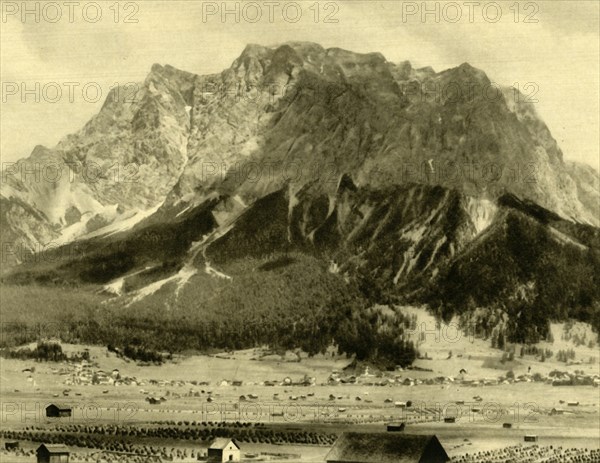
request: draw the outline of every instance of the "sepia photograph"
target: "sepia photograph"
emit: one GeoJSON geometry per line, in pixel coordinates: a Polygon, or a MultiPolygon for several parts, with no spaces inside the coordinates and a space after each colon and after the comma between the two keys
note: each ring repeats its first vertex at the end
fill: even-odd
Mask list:
{"type": "Polygon", "coordinates": [[[600,463],[600,2],[596,0],[295,0],[14,0],[0,0],[0,463],[600,463]]]}

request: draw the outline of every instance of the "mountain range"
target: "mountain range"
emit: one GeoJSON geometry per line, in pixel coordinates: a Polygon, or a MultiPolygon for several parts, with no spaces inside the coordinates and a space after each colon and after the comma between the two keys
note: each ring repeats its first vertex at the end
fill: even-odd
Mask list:
{"type": "Polygon", "coordinates": [[[293,43],[269,47],[249,44],[231,66],[220,74],[198,75],[155,63],[143,84],[112,89],[99,113],[78,132],[64,138],[52,150],[38,145],[29,157],[3,170],[1,204],[4,284],[83,287],[102,293],[124,313],[231,313],[243,313],[246,321],[257,322],[278,312],[326,311],[339,300],[326,294],[355,294],[362,304],[393,303],[426,304],[443,318],[484,306],[506,312],[515,341],[534,341],[543,335],[548,319],[574,317],[600,325],[600,176],[592,167],[565,161],[559,146],[527,97],[514,88],[498,86],[482,71],[466,63],[439,73],[430,68],[415,69],[409,62],[390,63],[379,53],[361,54],[311,43],[293,43]]]}

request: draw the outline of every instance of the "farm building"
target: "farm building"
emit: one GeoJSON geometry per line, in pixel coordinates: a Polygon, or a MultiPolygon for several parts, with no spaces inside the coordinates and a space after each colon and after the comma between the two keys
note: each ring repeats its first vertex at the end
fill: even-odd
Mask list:
{"type": "Polygon", "coordinates": [[[454,423],[456,422],[456,418],[454,417],[445,417],[444,420],[445,423],[454,423]]]}
{"type": "Polygon", "coordinates": [[[37,459],[37,463],[68,463],[69,461],[70,452],[67,446],[60,444],[42,444],[36,451],[37,459]]]}
{"type": "Polygon", "coordinates": [[[338,439],[326,457],[326,463],[417,463],[421,462],[434,463],[444,463],[451,460],[435,435],[413,435],[382,433],[367,433],[345,432],[338,439]]]}
{"type": "Polygon", "coordinates": [[[405,423],[403,422],[401,423],[389,423],[387,426],[387,431],[390,432],[400,432],[404,431],[405,427],[405,423]]]}
{"type": "Polygon", "coordinates": [[[527,442],[537,442],[538,440],[538,436],[536,435],[525,435],[524,437],[524,441],[527,442]]]}
{"type": "Polygon", "coordinates": [[[5,449],[8,450],[14,450],[19,448],[19,442],[17,441],[9,441],[5,442],[5,449]]]}
{"type": "Polygon", "coordinates": [[[512,427],[512,423],[503,423],[503,428],[507,429],[511,429],[512,427]]]}
{"type": "Polygon", "coordinates": [[[216,438],[211,444],[208,449],[208,463],[219,462],[239,462],[241,459],[240,445],[234,439],[226,438],[216,438]]]}
{"type": "Polygon", "coordinates": [[[70,417],[72,414],[72,409],[70,406],[63,404],[58,404],[54,403],[47,406],[45,410],[46,410],[46,417],[70,417]]]}

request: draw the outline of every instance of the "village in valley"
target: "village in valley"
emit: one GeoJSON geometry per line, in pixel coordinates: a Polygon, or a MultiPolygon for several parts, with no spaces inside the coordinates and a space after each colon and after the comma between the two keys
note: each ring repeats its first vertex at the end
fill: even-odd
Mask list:
{"type": "Polygon", "coordinates": [[[125,462],[260,461],[283,462],[310,461],[318,463],[412,461],[471,463],[517,461],[546,462],[599,462],[600,450],[589,445],[597,432],[600,373],[595,351],[586,344],[577,347],[560,334],[564,324],[552,326],[560,340],[553,348],[574,349],[577,358],[569,363],[529,356],[504,355],[480,339],[465,338],[451,343],[431,336],[420,341],[421,357],[409,368],[384,371],[332,352],[310,357],[300,352],[274,353],[267,348],[202,355],[178,356],[160,365],[134,361],[103,347],[62,344],[61,348],[73,361],[44,362],[2,358],[3,397],[0,459],[8,463],[53,462],[125,462]],[[5,390],[5,379],[10,379],[11,390],[5,390]]]}

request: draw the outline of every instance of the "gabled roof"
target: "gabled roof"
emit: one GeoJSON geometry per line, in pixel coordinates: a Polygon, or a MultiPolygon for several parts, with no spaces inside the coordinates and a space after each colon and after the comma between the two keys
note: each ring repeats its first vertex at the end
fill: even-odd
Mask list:
{"type": "Polygon", "coordinates": [[[441,455],[439,460],[432,460],[428,459],[425,461],[449,461],[449,457],[435,435],[415,435],[380,433],[366,433],[346,432],[340,436],[326,457],[326,462],[385,463],[419,463],[426,452],[430,459],[432,453],[441,455]]]}
{"type": "Polygon", "coordinates": [[[61,454],[66,453],[70,453],[70,452],[69,448],[65,445],[61,444],[41,444],[35,452],[39,452],[42,448],[46,448],[46,450],[50,453],[56,453],[61,454]]]}
{"type": "Polygon", "coordinates": [[[211,444],[209,447],[211,449],[224,449],[228,446],[230,442],[234,444],[239,450],[241,448],[238,444],[235,439],[229,438],[216,438],[211,444]]]}
{"type": "Polygon", "coordinates": [[[49,407],[54,406],[61,410],[71,410],[73,406],[62,403],[58,403],[54,402],[54,403],[49,404],[46,406],[46,410],[49,407]]]}

